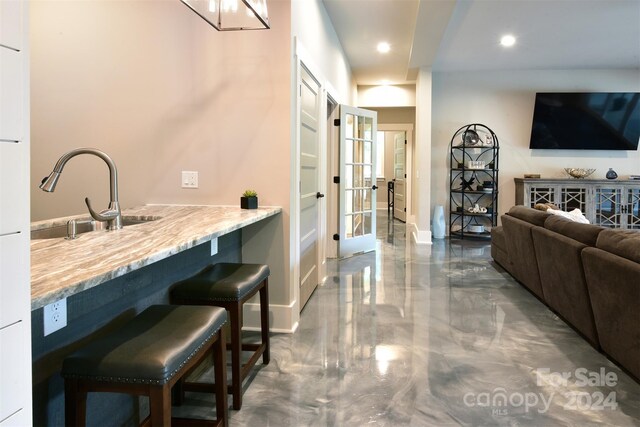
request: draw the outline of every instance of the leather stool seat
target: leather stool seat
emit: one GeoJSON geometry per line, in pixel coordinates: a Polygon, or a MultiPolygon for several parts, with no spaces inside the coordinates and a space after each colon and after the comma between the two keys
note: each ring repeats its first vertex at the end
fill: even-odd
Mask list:
{"type": "Polygon", "coordinates": [[[148,308],[116,331],[89,344],[66,358],[63,363],[62,374],[65,379],[67,425],[84,425],[86,397],[88,391],[111,391],[150,396],[151,416],[151,425],[170,425],[170,388],[213,349],[216,381],[221,383],[216,395],[217,419],[226,426],[227,419],[225,346],[223,326],[228,318],[224,309],[216,307],[195,306],[156,305],[148,308]],[[163,397],[161,402],[153,399],[154,393],[160,393],[163,397]]]}
{"type": "Polygon", "coordinates": [[[171,296],[176,299],[199,299],[205,301],[236,301],[243,298],[269,277],[270,271],[268,265],[251,264],[219,263],[207,267],[194,276],[179,283],[172,289],[171,296]]]}
{"type": "MultiPolygon", "coordinates": [[[[193,305],[212,305],[222,307],[228,311],[230,320],[230,330],[232,373],[231,384],[228,389],[233,396],[233,409],[241,409],[242,401],[242,383],[258,359],[262,354],[263,364],[268,364],[270,360],[269,334],[268,281],[270,271],[268,265],[233,263],[220,263],[208,266],[195,275],[174,285],[171,291],[171,299],[173,303],[193,305]],[[243,304],[260,291],[261,344],[242,343],[243,304]],[[252,355],[245,365],[241,364],[241,351],[252,351],[252,355]]],[[[196,390],[206,389],[206,385],[195,383],[184,383],[183,390],[196,390]]]]}

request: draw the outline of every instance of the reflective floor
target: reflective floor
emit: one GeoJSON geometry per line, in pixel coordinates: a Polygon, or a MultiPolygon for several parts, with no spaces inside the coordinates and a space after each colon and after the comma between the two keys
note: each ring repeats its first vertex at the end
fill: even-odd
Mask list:
{"type": "MultiPolygon", "coordinates": [[[[257,372],[246,389],[242,411],[230,411],[232,426],[510,426],[640,426],[640,385],[611,363],[491,261],[489,242],[435,240],[433,246],[417,246],[407,243],[404,224],[378,216],[378,251],[331,264],[326,285],[318,288],[303,312],[298,330],[293,334],[279,334],[272,336],[272,361],[257,372]]],[[[194,394],[180,411],[207,418],[214,417],[202,395],[194,394]]]]}

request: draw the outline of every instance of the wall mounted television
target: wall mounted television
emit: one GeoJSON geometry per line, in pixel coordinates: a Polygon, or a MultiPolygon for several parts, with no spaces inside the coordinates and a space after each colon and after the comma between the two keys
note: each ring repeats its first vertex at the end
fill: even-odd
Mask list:
{"type": "Polygon", "coordinates": [[[612,150],[637,150],[640,138],[640,93],[540,93],[536,94],[530,145],[530,149],[612,150]]]}

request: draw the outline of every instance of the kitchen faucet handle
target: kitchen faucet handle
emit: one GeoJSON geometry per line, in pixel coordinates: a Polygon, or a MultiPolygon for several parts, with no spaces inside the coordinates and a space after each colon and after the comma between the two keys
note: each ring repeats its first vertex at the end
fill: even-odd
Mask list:
{"type": "Polygon", "coordinates": [[[102,221],[107,221],[112,220],[118,217],[119,211],[112,209],[107,209],[100,212],[95,212],[92,207],[90,201],[88,197],[85,197],[85,202],[91,215],[95,220],[102,221]]]}

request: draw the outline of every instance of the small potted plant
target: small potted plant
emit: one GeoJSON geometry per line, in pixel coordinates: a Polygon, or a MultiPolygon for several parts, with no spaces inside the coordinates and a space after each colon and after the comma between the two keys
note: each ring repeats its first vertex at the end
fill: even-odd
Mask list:
{"type": "Polygon", "coordinates": [[[258,201],[257,192],[253,190],[246,190],[243,194],[241,198],[241,209],[258,209],[258,201]]]}

